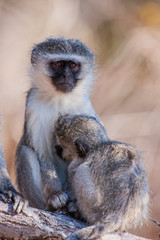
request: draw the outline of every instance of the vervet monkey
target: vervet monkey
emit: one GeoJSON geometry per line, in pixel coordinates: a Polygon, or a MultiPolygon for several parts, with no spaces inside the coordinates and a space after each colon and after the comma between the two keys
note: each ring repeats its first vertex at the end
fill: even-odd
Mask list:
{"type": "Polygon", "coordinates": [[[45,209],[58,209],[66,205],[67,200],[67,196],[65,192],[66,174],[66,165],[61,159],[57,157],[54,150],[54,143],[53,134],[54,124],[57,119],[59,114],[69,114],[73,115],[80,114],[84,114],[98,118],[94,110],[90,101],[89,94],[94,76],[94,58],[93,54],[88,47],[78,40],[74,39],[56,38],[50,38],[34,46],[31,56],[31,87],[27,94],[25,114],[25,119],[23,135],[18,145],[16,155],[16,180],[19,191],[29,200],[30,206],[45,209]]]}
{"type": "Polygon", "coordinates": [[[72,234],[68,239],[70,240],[75,239],[79,240],[84,239],[96,239],[100,236],[116,230],[124,231],[135,227],[143,222],[148,216],[148,203],[149,199],[148,188],[148,184],[146,179],[146,175],[140,156],[136,149],[132,145],[114,141],[106,140],[100,130],[99,123],[96,119],[83,116],[76,116],[72,117],[68,116],[61,116],[58,120],[55,126],[56,145],[55,147],[58,151],[59,156],[68,163],[68,192],[69,200],[73,201],[73,209],[78,211],[82,218],[88,222],[91,226],[82,229],[72,234]]]}
{"type": "Polygon", "coordinates": [[[8,173],[5,163],[2,150],[1,141],[0,142],[0,200],[1,200],[6,203],[13,203],[13,211],[20,213],[23,209],[27,207],[27,201],[23,199],[19,193],[17,192],[12,184],[9,176],[8,173]]]}

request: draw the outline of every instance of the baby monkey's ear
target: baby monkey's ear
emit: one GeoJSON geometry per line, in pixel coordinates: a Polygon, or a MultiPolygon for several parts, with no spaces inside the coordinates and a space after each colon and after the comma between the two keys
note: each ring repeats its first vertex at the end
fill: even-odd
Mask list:
{"type": "Polygon", "coordinates": [[[74,141],[77,151],[77,155],[78,154],[80,158],[84,158],[88,152],[89,150],[87,146],[79,140],[78,139],[74,141]]]}

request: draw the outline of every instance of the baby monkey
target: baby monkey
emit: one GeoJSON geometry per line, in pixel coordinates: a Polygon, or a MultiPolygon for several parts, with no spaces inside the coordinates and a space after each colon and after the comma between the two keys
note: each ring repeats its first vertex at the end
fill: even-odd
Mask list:
{"type": "Polygon", "coordinates": [[[68,163],[68,193],[69,199],[77,210],[81,217],[88,222],[90,226],[77,231],[68,237],[69,240],[74,239],[95,239],[107,233],[112,232],[117,230],[122,231],[135,227],[143,222],[148,216],[148,212],[149,190],[145,171],[139,154],[133,146],[124,143],[108,140],[104,132],[103,127],[95,118],[79,115],[72,117],[67,115],[59,118],[55,126],[55,135],[57,144],[55,147],[59,156],[68,163]]]}

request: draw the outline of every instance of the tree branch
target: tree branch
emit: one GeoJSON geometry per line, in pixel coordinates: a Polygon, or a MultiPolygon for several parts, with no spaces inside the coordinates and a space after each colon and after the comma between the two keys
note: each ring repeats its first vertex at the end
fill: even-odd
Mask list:
{"type": "MultiPolygon", "coordinates": [[[[70,217],[60,213],[52,213],[33,208],[27,208],[24,213],[16,214],[12,212],[12,205],[0,202],[0,239],[29,239],[50,239],[64,240],[65,238],[76,230],[80,229],[86,226],[85,224],[70,217]]],[[[101,238],[104,240],[148,240],[143,238],[137,237],[128,233],[112,233],[114,234],[109,234],[101,238]]]]}

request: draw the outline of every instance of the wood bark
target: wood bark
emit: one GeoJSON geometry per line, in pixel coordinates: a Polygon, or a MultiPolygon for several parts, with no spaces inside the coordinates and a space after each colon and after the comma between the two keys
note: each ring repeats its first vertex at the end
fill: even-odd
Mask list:
{"type": "MultiPolygon", "coordinates": [[[[39,240],[44,239],[49,240],[53,239],[62,240],[67,239],[65,238],[76,230],[81,229],[87,225],[62,213],[55,213],[57,212],[52,213],[33,208],[28,207],[23,213],[18,214],[12,213],[12,204],[6,204],[0,201],[0,240],[11,240],[28,239],[32,240],[39,239],[39,240]]],[[[102,240],[147,240],[147,239],[135,236],[128,233],[111,233],[113,234],[108,234],[102,237],[102,240]]]]}

